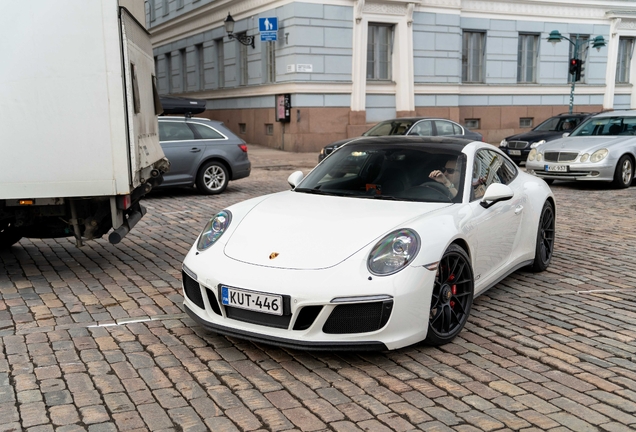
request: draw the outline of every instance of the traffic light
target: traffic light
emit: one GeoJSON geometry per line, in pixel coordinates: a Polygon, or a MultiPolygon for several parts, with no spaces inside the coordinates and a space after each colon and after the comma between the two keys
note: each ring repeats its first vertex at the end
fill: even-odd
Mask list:
{"type": "Polygon", "coordinates": [[[577,73],[576,72],[578,67],[579,60],[574,58],[572,58],[571,60],[570,58],[569,73],[573,75],[577,73]]]}
{"type": "Polygon", "coordinates": [[[584,68],[584,61],[579,59],[578,61],[577,59],[577,64],[575,76],[575,81],[580,81],[581,79],[584,68]]]}

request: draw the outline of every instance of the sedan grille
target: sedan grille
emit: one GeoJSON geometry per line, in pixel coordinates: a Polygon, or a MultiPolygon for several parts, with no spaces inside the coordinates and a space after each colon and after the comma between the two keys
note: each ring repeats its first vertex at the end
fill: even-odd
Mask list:
{"type": "Polygon", "coordinates": [[[393,300],[388,301],[353,304],[345,304],[336,306],[323,326],[323,332],[329,334],[343,334],[372,332],[381,329],[387,323],[391,313],[393,305],[393,300]]]}
{"type": "Polygon", "coordinates": [[[509,141],[508,143],[508,147],[512,149],[524,149],[528,146],[529,142],[525,141],[509,141]]]}
{"type": "Polygon", "coordinates": [[[571,162],[575,161],[578,155],[578,152],[545,152],[544,157],[546,162],[571,162]]]}

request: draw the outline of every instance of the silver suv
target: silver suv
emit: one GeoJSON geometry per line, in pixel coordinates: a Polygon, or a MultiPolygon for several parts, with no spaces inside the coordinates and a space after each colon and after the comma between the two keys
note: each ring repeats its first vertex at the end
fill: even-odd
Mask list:
{"type": "Polygon", "coordinates": [[[222,193],[226,188],[230,180],[235,180],[249,176],[251,169],[251,164],[248,158],[246,143],[224,126],[222,122],[201,118],[177,117],[159,117],[159,129],[160,143],[164,152],[170,163],[170,169],[164,176],[164,180],[160,187],[177,186],[196,186],[201,193],[210,195],[222,193]]]}

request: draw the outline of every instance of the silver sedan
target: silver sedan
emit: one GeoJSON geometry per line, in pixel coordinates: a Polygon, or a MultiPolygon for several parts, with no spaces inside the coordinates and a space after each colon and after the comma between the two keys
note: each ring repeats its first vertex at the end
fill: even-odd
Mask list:
{"type": "Polygon", "coordinates": [[[634,180],[636,159],[636,110],[626,110],[601,113],[588,119],[582,123],[570,134],[564,134],[563,138],[546,143],[532,150],[528,156],[526,167],[529,172],[545,180],[549,183],[555,180],[597,181],[611,182],[616,188],[628,188],[634,180]]]}

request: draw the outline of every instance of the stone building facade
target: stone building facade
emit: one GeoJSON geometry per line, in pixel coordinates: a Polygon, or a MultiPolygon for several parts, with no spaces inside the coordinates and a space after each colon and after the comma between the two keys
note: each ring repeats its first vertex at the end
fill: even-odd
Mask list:
{"type": "Polygon", "coordinates": [[[207,99],[206,117],[221,120],[248,142],[293,151],[316,151],[332,141],[361,134],[377,121],[398,116],[421,115],[447,117],[482,133],[487,142],[498,143],[503,137],[530,129],[554,114],[568,111],[571,92],[569,58],[578,57],[585,61],[582,79],[575,84],[573,103],[575,112],[636,108],[635,75],[632,58],[636,37],[636,7],[631,0],[336,0],[146,0],[146,20],[153,42],[160,94],[207,99]],[[277,42],[260,41],[259,18],[278,18],[277,42]],[[291,95],[289,123],[276,121],[276,95],[291,95]],[[223,26],[229,11],[235,21],[234,35],[254,36],[254,48],[229,37],[223,26]],[[574,55],[575,44],[565,40],[553,45],[546,40],[553,29],[577,44],[578,53],[574,55]],[[597,51],[591,47],[594,38],[601,35],[608,44],[597,51]]]}

